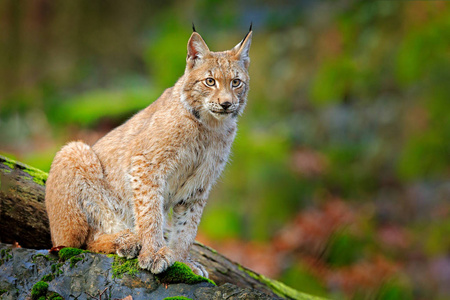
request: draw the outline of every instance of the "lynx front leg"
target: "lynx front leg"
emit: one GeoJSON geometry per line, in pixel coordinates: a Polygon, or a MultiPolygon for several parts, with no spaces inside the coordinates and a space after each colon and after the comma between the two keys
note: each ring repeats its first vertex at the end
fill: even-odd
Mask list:
{"type": "Polygon", "coordinates": [[[170,236],[169,243],[169,247],[175,252],[177,260],[185,262],[197,274],[208,278],[208,273],[203,266],[191,259],[189,255],[189,251],[196,237],[198,225],[200,221],[203,210],[206,203],[206,199],[196,200],[181,201],[173,207],[173,230],[170,236]]]}
{"type": "Polygon", "coordinates": [[[139,257],[139,264],[141,268],[150,270],[152,273],[157,274],[163,272],[175,262],[175,256],[172,250],[166,246],[163,236],[164,222],[165,224],[163,209],[163,194],[165,187],[167,174],[170,170],[169,164],[170,160],[165,156],[165,164],[149,162],[144,156],[137,156],[132,159],[131,183],[135,205],[136,227],[138,236],[141,241],[142,248],[139,257]]]}

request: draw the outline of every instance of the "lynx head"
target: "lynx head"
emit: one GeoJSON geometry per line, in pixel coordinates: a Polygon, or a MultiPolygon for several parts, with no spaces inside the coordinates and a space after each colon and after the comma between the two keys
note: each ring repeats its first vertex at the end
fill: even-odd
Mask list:
{"type": "Polygon", "coordinates": [[[228,119],[235,119],[244,109],[249,88],[249,80],[248,69],[250,61],[249,55],[249,51],[251,43],[252,33],[251,26],[249,33],[245,36],[243,40],[230,50],[221,52],[211,52],[208,47],[200,35],[194,30],[188,42],[187,49],[187,62],[184,77],[184,85],[181,94],[183,103],[197,119],[207,122],[209,121],[218,122],[228,119]]]}

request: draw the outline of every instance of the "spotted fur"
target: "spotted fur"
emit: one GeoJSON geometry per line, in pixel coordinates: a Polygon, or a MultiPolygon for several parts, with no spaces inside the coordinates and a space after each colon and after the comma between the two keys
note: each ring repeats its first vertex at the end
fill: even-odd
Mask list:
{"type": "Polygon", "coordinates": [[[156,274],[164,271],[176,261],[186,262],[197,274],[207,276],[206,269],[189,257],[189,250],[196,236],[197,228],[211,188],[221,173],[227,161],[236,132],[236,117],[244,110],[249,87],[249,78],[248,74],[249,58],[248,54],[252,36],[251,31],[243,41],[231,50],[222,52],[211,52],[199,34],[195,31],[189,39],[185,73],[172,88],[167,89],[155,102],[122,125],[113,130],[91,147],[80,141],[67,144],[55,156],[47,182],[46,203],[54,246],[85,247],[92,251],[118,254],[129,258],[138,256],[140,266],[156,274]],[[167,216],[173,211],[171,221],[167,216]]]}

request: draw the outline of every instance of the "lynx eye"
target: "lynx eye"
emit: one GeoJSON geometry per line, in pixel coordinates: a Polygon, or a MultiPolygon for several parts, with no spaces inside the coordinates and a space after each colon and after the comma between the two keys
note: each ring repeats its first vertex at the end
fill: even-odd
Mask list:
{"type": "Polygon", "coordinates": [[[232,82],[232,87],[235,88],[239,86],[240,86],[241,82],[241,80],[239,79],[234,79],[232,82]]]}
{"type": "Polygon", "coordinates": [[[215,84],[215,80],[212,78],[207,78],[205,81],[206,85],[210,86],[214,86],[215,84]]]}

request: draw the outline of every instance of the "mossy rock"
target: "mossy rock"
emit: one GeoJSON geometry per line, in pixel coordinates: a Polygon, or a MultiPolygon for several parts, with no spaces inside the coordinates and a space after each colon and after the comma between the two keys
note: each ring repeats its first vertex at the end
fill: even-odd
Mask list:
{"type": "Polygon", "coordinates": [[[38,281],[32,288],[31,295],[33,300],[34,299],[40,299],[42,296],[45,299],[48,289],[49,286],[47,282],[42,281],[38,281]]]}
{"type": "Polygon", "coordinates": [[[4,263],[11,259],[12,257],[11,250],[10,248],[8,249],[2,249],[0,252],[0,267],[4,263]]]}
{"type": "Polygon", "coordinates": [[[61,269],[61,268],[63,264],[64,263],[56,263],[51,265],[51,270],[53,274],[58,275],[62,274],[64,272],[61,269]]]}
{"type": "Polygon", "coordinates": [[[84,253],[89,253],[90,251],[80,249],[76,248],[67,247],[62,249],[61,249],[58,254],[61,261],[65,261],[69,260],[70,262],[70,266],[71,268],[75,267],[76,263],[83,260],[83,257],[78,256],[84,253]]]}
{"type": "Polygon", "coordinates": [[[47,282],[42,281],[38,281],[32,288],[31,294],[31,298],[34,300],[64,300],[62,296],[55,292],[48,291],[49,286],[47,282]]]}
{"type": "Polygon", "coordinates": [[[136,258],[132,259],[128,259],[120,257],[117,255],[111,254],[107,256],[112,258],[114,259],[112,265],[112,277],[120,279],[121,278],[126,274],[133,276],[133,275],[137,274],[140,270],[138,263],[138,259],[136,258]]]}
{"type": "Polygon", "coordinates": [[[56,276],[52,273],[53,274],[47,274],[42,277],[41,281],[47,282],[51,282],[55,277],[56,276]]]}
{"type": "Polygon", "coordinates": [[[62,249],[61,249],[58,254],[59,258],[63,261],[66,261],[72,258],[72,257],[76,256],[80,254],[89,252],[89,251],[76,248],[67,247],[62,249]]]}

